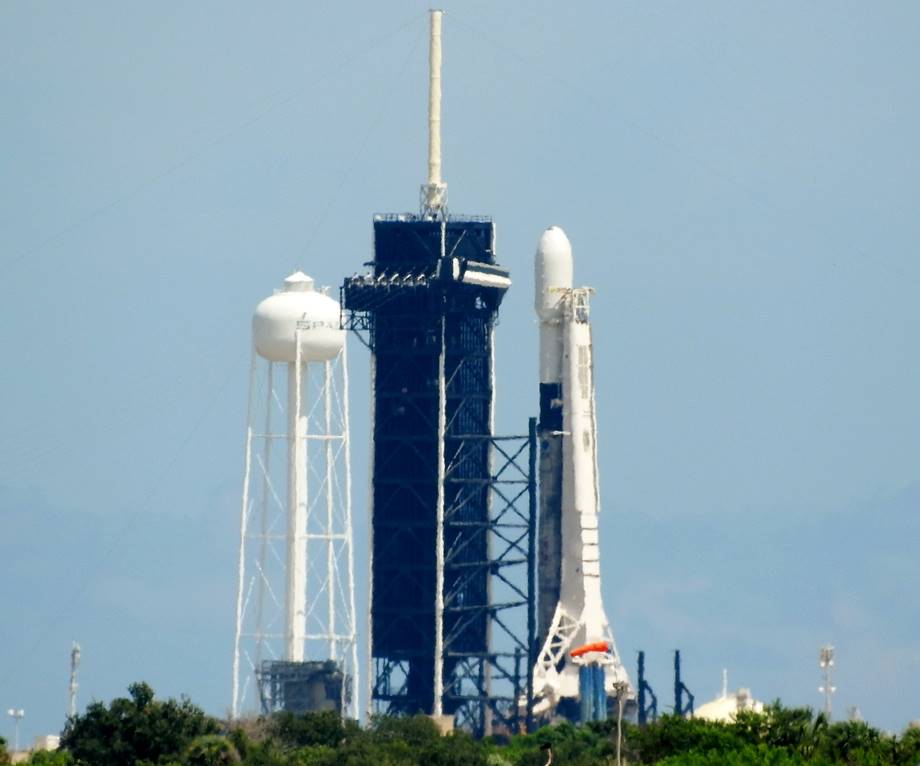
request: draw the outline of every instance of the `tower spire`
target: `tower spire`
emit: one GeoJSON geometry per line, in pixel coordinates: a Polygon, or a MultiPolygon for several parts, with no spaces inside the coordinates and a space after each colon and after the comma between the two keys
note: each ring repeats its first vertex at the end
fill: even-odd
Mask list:
{"type": "Polygon", "coordinates": [[[422,187],[422,214],[436,216],[446,209],[447,195],[447,186],[442,178],[441,155],[441,67],[442,55],[441,42],[442,10],[432,10],[430,16],[429,84],[428,121],[429,130],[428,151],[428,183],[422,187]]]}

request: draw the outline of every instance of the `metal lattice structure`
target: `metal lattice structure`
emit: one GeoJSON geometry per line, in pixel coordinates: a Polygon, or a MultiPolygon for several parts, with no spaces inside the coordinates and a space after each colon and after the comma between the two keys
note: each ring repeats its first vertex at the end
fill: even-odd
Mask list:
{"type": "MultiPolygon", "coordinates": [[[[529,435],[487,437],[467,435],[466,441],[489,441],[492,451],[493,473],[489,483],[491,506],[488,534],[490,557],[470,565],[470,570],[487,569],[491,604],[467,608],[449,606],[444,610],[461,629],[465,620],[476,622],[484,618],[488,624],[489,648],[484,654],[452,649],[453,636],[445,637],[446,657],[452,676],[444,691],[444,708],[451,711],[457,726],[481,736],[491,731],[517,732],[532,729],[532,677],[528,670],[535,656],[535,592],[534,588],[536,499],[535,465],[536,457],[536,422],[531,420],[529,435]]],[[[374,663],[372,698],[375,712],[405,713],[408,709],[407,663],[376,657],[374,663]]],[[[445,604],[457,604],[458,591],[445,593],[445,604]]]]}
{"type": "MultiPolygon", "coordinates": [[[[489,643],[488,652],[478,657],[453,648],[453,635],[446,638],[447,658],[457,658],[452,685],[445,692],[445,701],[454,709],[458,725],[479,735],[499,729],[515,733],[532,725],[532,679],[529,668],[535,654],[535,594],[534,590],[536,497],[535,471],[536,453],[536,422],[532,420],[526,436],[465,437],[467,442],[486,441],[491,449],[493,470],[489,483],[488,558],[469,564],[468,571],[484,570],[488,583],[489,603],[482,608],[457,606],[457,592],[445,593],[445,602],[452,605],[448,610],[455,625],[461,627],[469,620],[486,620],[489,643]]],[[[463,477],[454,476],[450,466],[445,481],[464,483],[463,477]]],[[[450,513],[444,523],[449,527],[455,527],[450,513]]],[[[454,534],[462,534],[462,525],[454,534]]]]}
{"type": "MultiPolygon", "coordinates": [[[[532,507],[523,512],[524,537],[510,536],[511,513],[500,499],[493,510],[492,501],[507,474],[493,429],[494,360],[493,333],[500,301],[510,282],[507,271],[495,263],[493,223],[487,218],[411,214],[374,217],[375,254],[371,273],[345,279],[341,294],[344,327],[362,333],[371,352],[373,398],[370,672],[369,699],[374,712],[449,715],[475,731],[484,731],[500,705],[491,692],[492,680],[513,678],[507,656],[499,661],[490,638],[494,630],[501,631],[500,612],[530,601],[532,576],[520,579],[521,596],[496,606],[491,597],[492,584],[500,581],[519,547],[524,568],[533,549],[520,546],[532,532],[532,507]],[[513,545],[492,542],[503,534],[513,545]],[[500,455],[493,470],[493,454],[500,455]]],[[[532,470],[524,469],[526,492],[533,493],[532,470]]],[[[532,646],[521,641],[518,651],[525,660],[532,646]]],[[[527,678],[523,666],[517,679],[527,678]]],[[[510,690],[505,701],[517,699],[510,690]]]]}

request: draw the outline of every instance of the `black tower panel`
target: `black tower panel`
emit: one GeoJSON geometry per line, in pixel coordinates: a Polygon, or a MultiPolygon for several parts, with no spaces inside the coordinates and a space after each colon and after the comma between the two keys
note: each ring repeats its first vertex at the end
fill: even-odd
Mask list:
{"type": "Polygon", "coordinates": [[[377,217],[374,222],[374,257],[372,274],[348,278],[342,288],[343,307],[352,315],[352,323],[368,331],[373,358],[374,391],[372,620],[373,694],[379,706],[392,712],[412,713],[433,711],[435,671],[438,513],[443,507],[443,712],[451,714],[458,703],[451,698],[455,671],[468,657],[482,657],[489,652],[489,512],[492,391],[492,333],[497,310],[509,282],[507,271],[495,263],[493,222],[484,218],[448,218],[443,220],[403,215],[377,217]]]}

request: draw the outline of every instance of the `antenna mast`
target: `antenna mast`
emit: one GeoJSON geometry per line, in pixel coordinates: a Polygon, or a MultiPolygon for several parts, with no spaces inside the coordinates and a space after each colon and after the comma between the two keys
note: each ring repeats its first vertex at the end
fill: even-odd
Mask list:
{"type": "Polygon", "coordinates": [[[77,693],[78,687],[77,676],[80,660],[81,652],[79,644],[73,641],[71,653],[70,668],[69,697],[68,717],[75,718],[77,706],[77,693]]]}
{"type": "Polygon", "coordinates": [[[447,193],[447,184],[442,180],[441,159],[441,67],[442,55],[441,42],[442,10],[432,10],[430,17],[429,82],[428,122],[429,126],[428,161],[428,182],[421,189],[422,205],[422,214],[435,217],[441,215],[446,211],[447,193]]]}

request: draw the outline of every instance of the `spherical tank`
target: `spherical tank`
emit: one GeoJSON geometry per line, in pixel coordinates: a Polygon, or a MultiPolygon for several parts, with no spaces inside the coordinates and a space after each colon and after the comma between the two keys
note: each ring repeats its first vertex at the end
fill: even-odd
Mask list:
{"type": "Polygon", "coordinates": [[[571,245],[563,229],[557,226],[551,226],[544,231],[538,243],[535,260],[535,306],[538,316],[542,319],[551,319],[559,316],[560,308],[559,304],[560,294],[552,288],[571,288],[573,280],[573,261],[571,245]]]}
{"type": "Polygon", "coordinates": [[[255,310],[252,321],[253,339],[256,350],[260,356],[273,362],[296,362],[296,331],[300,327],[300,338],[301,358],[303,362],[332,360],[341,350],[345,340],[345,331],[340,328],[340,310],[339,303],[325,294],[314,289],[314,281],[302,272],[296,272],[285,279],[283,288],[259,303],[255,310]]]}

